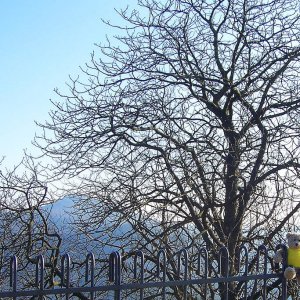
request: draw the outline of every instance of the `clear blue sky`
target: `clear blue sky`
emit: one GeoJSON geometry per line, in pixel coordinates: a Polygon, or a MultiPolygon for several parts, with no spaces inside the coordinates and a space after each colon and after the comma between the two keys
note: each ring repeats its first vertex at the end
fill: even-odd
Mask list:
{"type": "Polygon", "coordinates": [[[21,160],[24,148],[32,152],[31,140],[38,129],[33,120],[42,121],[47,119],[51,105],[49,99],[56,99],[53,90],[57,86],[61,91],[68,80],[69,74],[74,76],[80,73],[79,66],[88,61],[91,51],[95,49],[94,43],[105,42],[105,35],[111,36],[114,32],[101,22],[101,18],[118,23],[119,17],[113,8],[134,7],[136,0],[0,0],[0,102],[1,106],[0,113],[0,157],[5,156],[5,166],[10,167],[16,164],[21,160]]]}

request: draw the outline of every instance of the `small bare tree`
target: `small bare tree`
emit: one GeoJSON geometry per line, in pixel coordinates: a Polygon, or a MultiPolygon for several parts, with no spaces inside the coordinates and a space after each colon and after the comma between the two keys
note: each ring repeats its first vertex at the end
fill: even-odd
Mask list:
{"type": "Polygon", "coordinates": [[[176,248],[205,245],[211,249],[227,246],[232,259],[238,246],[246,242],[255,247],[258,241],[274,241],[279,233],[296,216],[299,208],[299,135],[300,89],[299,85],[300,29],[299,2],[295,0],[211,0],[178,0],[154,1],[140,0],[141,12],[124,10],[119,13],[127,23],[125,27],[114,26],[124,34],[117,37],[116,45],[99,46],[100,55],[93,52],[90,63],[82,70],[85,79],[70,80],[70,94],[66,95],[57,92],[61,99],[56,102],[49,121],[40,125],[45,133],[35,141],[47,157],[52,157],[56,163],[53,169],[56,175],[77,178],[70,192],[78,196],[78,224],[85,232],[106,245],[112,244],[126,251],[139,248],[152,253],[163,247],[170,251],[176,248]],[[116,228],[126,228],[120,238],[116,228]]]}
{"type": "Polygon", "coordinates": [[[1,170],[0,175],[0,248],[1,287],[8,286],[10,259],[12,255],[16,255],[19,259],[19,288],[26,287],[33,285],[32,279],[34,270],[38,255],[43,254],[46,260],[47,274],[45,281],[45,286],[49,287],[53,286],[55,276],[57,275],[60,251],[62,239],[57,228],[49,218],[49,208],[51,200],[49,197],[46,184],[39,179],[37,169],[31,164],[29,159],[24,159],[24,161],[12,170],[1,170]],[[48,210],[46,205],[48,203],[48,210]]]}

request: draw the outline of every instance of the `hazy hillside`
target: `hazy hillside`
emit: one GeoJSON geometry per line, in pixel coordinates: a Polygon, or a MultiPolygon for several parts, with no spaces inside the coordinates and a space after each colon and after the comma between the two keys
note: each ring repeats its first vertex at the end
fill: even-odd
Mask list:
{"type": "Polygon", "coordinates": [[[112,233],[115,236],[123,236],[126,232],[130,230],[130,224],[125,224],[121,225],[118,229],[113,232],[108,232],[107,235],[102,235],[99,241],[99,236],[90,234],[89,236],[80,231],[76,224],[78,220],[74,206],[74,198],[70,197],[65,197],[52,204],[47,207],[50,213],[50,219],[52,223],[56,226],[58,231],[61,235],[63,239],[62,253],[65,252],[73,253],[75,256],[85,254],[91,251],[95,253],[100,253],[106,255],[114,251],[119,249],[120,243],[116,243],[116,247],[111,246],[105,246],[101,245],[101,241],[106,243],[108,242],[112,233]]]}

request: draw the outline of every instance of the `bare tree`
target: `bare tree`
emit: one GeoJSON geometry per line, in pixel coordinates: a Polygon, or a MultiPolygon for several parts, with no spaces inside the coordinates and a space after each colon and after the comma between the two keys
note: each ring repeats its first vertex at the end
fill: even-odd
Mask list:
{"type": "Polygon", "coordinates": [[[45,258],[45,265],[47,268],[47,275],[45,278],[45,286],[49,287],[53,286],[55,277],[57,275],[60,251],[62,240],[57,227],[53,224],[49,218],[49,212],[50,204],[52,200],[48,194],[47,185],[39,178],[37,169],[31,164],[30,159],[24,158],[24,161],[11,170],[4,169],[0,171],[0,244],[1,254],[0,252],[1,284],[2,288],[8,286],[10,269],[9,269],[11,256],[16,255],[19,259],[19,288],[22,288],[34,285],[31,274],[35,269],[38,255],[43,254],[45,258]]]}
{"type": "Polygon", "coordinates": [[[128,24],[123,27],[110,25],[122,32],[113,44],[99,45],[99,51],[92,54],[90,63],[83,69],[83,78],[70,79],[70,94],[65,95],[57,91],[60,98],[50,115],[50,121],[40,125],[44,130],[44,135],[36,138],[36,143],[47,157],[52,157],[55,162],[53,169],[55,175],[76,178],[70,192],[78,196],[78,224],[85,232],[105,245],[112,244],[127,252],[135,248],[147,250],[152,253],[163,247],[170,251],[176,248],[205,245],[211,249],[226,245],[232,258],[238,246],[246,242],[253,246],[259,241],[274,241],[280,231],[293,221],[300,207],[299,196],[299,114],[300,110],[299,85],[300,27],[299,2],[295,0],[250,0],[232,1],[178,0],[156,1],[140,0],[141,11],[120,11],[120,15],[128,24]],[[113,233],[122,225],[127,228],[122,235],[113,233]]]}

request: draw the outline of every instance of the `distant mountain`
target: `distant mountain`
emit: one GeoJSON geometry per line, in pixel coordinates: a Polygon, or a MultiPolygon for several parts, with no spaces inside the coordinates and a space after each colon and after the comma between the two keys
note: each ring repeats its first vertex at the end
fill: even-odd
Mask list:
{"type": "Polygon", "coordinates": [[[46,209],[50,212],[50,217],[52,221],[56,224],[64,223],[67,222],[65,221],[70,222],[72,213],[74,209],[74,198],[70,197],[65,197],[61,199],[60,199],[52,204],[48,205],[46,209]]]}
{"type": "MultiPolygon", "coordinates": [[[[113,245],[105,246],[101,246],[97,240],[100,238],[95,235],[91,234],[87,236],[81,231],[78,228],[74,223],[78,220],[76,217],[74,197],[65,197],[61,199],[46,207],[50,214],[50,220],[57,228],[59,232],[63,239],[62,252],[72,252],[78,254],[80,252],[85,254],[90,251],[94,252],[110,253],[118,249],[119,243],[116,244],[116,247],[113,247],[113,245]],[[102,247],[102,249],[98,248],[102,247]]],[[[111,233],[116,237],[123,237],[130,229],[131,231],[131,226],[127,223],[123,224],[113,232],[108,232],[107,235],[102,236],[101,239],[104,243],[106,240],[109,244],[110,238],[111,233]]]]}

